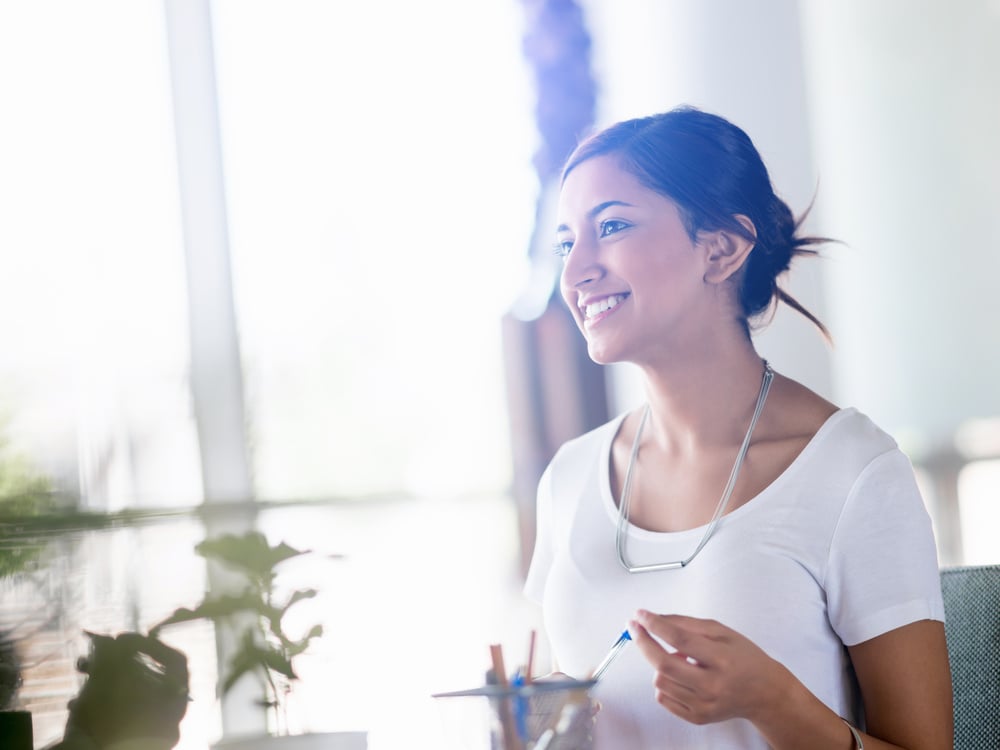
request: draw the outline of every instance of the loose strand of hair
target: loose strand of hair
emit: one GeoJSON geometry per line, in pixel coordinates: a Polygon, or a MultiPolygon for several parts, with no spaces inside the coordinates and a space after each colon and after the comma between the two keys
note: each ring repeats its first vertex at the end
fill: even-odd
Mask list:
{"type": "Polygon", "coordinates": [[[778,301],[784,303],[806,318],[818,328],[827,342],[831,347],[834,343],[831,334],[825,325],[812,313],[800,303],[791,295],[780,287],[776,287],[776,294],[778,301]]]}

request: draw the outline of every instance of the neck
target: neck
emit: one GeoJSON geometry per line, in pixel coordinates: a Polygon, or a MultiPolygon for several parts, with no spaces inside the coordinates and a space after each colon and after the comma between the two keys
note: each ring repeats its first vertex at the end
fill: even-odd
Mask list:
{"type": "Polygon", "coordinates": [[[650,406],[650,414],[645,431],[649,438],[666,450],[679,451],[737,444],[742,440],[760,392],[764,370],[763,360],[748,342],[746,346],[722,356],[687,356],[684,361],[653,368],[643,368],[647,400],[650,406]]]}

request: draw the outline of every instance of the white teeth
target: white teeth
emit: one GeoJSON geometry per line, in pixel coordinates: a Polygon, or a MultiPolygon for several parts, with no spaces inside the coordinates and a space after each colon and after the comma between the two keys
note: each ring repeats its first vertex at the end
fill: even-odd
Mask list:
{"type": "Polygon", "coordinates": [[[585,318],[591,318],[597,315],[613,308],[625,300],[626,295],[612,295],[596,303],[586,305],[584,311],[585,318]]]}

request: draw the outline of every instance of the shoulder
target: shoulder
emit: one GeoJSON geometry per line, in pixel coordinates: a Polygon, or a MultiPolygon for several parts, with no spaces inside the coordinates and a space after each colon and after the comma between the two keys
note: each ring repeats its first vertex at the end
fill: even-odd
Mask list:
{"type": "Polygon", "coordinates": [[[583,461],[589,462],[605,452],[613,439],[626,415],[624,413],[618,415],[601,425],[563,443],[558,449],[552,459],[551,465],[559,465],[583,461]]]}
{"type": "Polygon", "coordinates": [[[811,438],[840,410],[838,406],[824,398],[801,383],[776,372],[768,397],[768,408],[765,412],[765,419],[762,425],[763,431],[773,439],[811,438]]]}
{"type": "Polygon", "coordinates": [[[542,476],[540,484],[548,494],[560,496],[577,496],[586,486],[599,487],[601,483],[600,474],[606,468],[611,443],[625,415],[621,414],[605,423],[563,443],[557,450],[549,462],[542,476]]]}
{"type": "Polygon", "coordinates": [[[886,452],[899,449],[893,437],[855,407],[841,407],[820,396],[799,382],[779,375],[775,380],[771,397],[773,406],[766,424],[765,439],[799,442],[803,445],[816,440],[823,442],[825,451],[840,448],[873,458],[886,452]]]}

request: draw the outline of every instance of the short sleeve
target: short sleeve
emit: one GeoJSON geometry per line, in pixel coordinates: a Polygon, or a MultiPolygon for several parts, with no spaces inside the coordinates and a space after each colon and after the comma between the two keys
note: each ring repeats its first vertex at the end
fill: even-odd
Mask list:
{"type": "Polygon", "coordinates": [[[831,541],[825,578],[830,623],[844,644],[850,646],[919,620],[944,620],[938,560],[932,523],[917,486],[911,463],[898,448],[879,455],[861,472],[846,501],[831,541]]]}
{"type": "Polygon", "coordinates": [[[540,604],[544,594],[545,585],[553,560],[552,495],[552,469],[550,464],[543,473],[538,484],[536,496],[536,529],[534,547],[531,560],[524,587],[524,592],[527,598],[540,604]]]}

